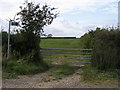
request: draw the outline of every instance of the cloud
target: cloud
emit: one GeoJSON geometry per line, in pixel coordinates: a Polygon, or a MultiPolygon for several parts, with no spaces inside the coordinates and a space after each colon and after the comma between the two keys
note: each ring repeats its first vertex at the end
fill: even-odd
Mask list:
{"type": "MultiPolygon", "coordinates": [[[[66,0],[43,0],[45,1],[41,0],[40,1],[36,0],[27,0],[29,1],[33,1],[43,4],[43,3],[47,3],[47,4],[52,6],[58,8],[58,10],[59,10],[61,14],[69,12],[73,12],[75,10],[79,11],[77,12],[84,11],[90,11],[94,12],[98,10],[101,7],[106,6],[108,7],[103,9],[104,12],[108,11],[109,12],[116,13],[117,9],[116,3],[117,5],[118,0],[68,0],[70,1],[66,0]]],[[[14,17],[14,16],[19,10],[19,6],[22,5],[25,0],[11,0],[13,1],[9,0],[1,0],[0,3],[0,17],[4,18],[13,17],[14,17]]]]}
{"type": "MultiPolygon", "coordinates": [[[[106,21],[99,22],[99,20],[90,22],[86,22],[86,20],[82,21],[73,20],[73,17],[65,18],[67,17],[61,15],[64,15],[69,16],[70,12],[73,16],[76,15],[80,15],[82,12],[84,15],[83,11],[94,12],[98,13],[96,12],[99,10],[104,13],[117,14],[117,4],[118,0],[68,0],[70,1],[66,0],[27,0],[30,1],[35,1],[35,2],[43,4],[46,3],[52,7],[54,7],[58,8],[58,11],[60,11],[60,17],[59,17],[55,20],[54,21],[51,25],[45,28],[45,33],[51,33],[55,36],[80,36],[84,34],[86,32],[91,29],[93,29],[98,26],[102,27],[104,26],[114,24],[112,23],[117,21],[113,20],[112,19],[114,18],[110,18],[110,20],[106,21]],[[111,19],[113,21],[110,21],[111,19]]],[[[0,24],[4,26],[7,31],[8,27],[8,21],[7,23],[6,19],[13,18],[16,13],[20,11],[19,6],[23,5],[24,0],[5,0],[1,0],[0,3],[0,24]]]]}
{"type": "MultiPolygon", "coordinates": [[[[8,28],[8,21],[6,19],[6,21],[0,18],[0,28],[2,28],[3,30],[7,30],[8,28]]],[[[0,30],[1,30],[2,29],[0,29],[0,30]]]]}
{"type": "Polygon", "coordinates": [[[12,0],[1,0],[0,3],[0,18],[5,19],[13,18],[18,11],[19,13],[20,8],[19,10],[19,6],[23,3],[21,2],[25,0],[19,0],[21,1],[15,0],[10,1],[12,0]]]}
{"type": "Polygon", "coordinates": [[[118,0],[68,0],[70,1],[66,0],[46,0],[42,1],[43,3],[47,2],[47,3],[56,7],[58,7],[58,8],[61,12],[62,13],[73,11],[74,11],[74,9],[80,10],[93,11],[93,12],[97,10],[98,9],[100,8],[98,7],[107,6],[105,5],[109,6],[112,4],[110,3],[118,2],[118,0]]]}
{"type": "Polygon", "coordinates": [[[102,9],[104,10],[102,11],[109,13],[113,13],[117,14],[118,12],[118,6],[115,4],[112,5],[102,9]]]}
{"type": "Polygon", "coordinates": [[[65,37],[70,36],[79,37],[86,33],[87,32],[89,31],[87,30],[95,30],[96,27],[100,27],[103,28],[103,27],[107,28],[111,26],[116,26],[116,23],[113,24],[113,22],[116,22],[116,20],[109,20],[105,21],[101,22],[103,21],[99,22],[100,21],[96,22],[98,21],[92,23],[83,21],[76,21],[76,22],[74,21],[59,17],[60,18],[58,18],[55,20],[53,22],[50,26],[45,27],[45,33],[49,34],[47,33],[52,33],[54,37],[55,36],[65,36],[63,37],[67,36],[65,37]]]}

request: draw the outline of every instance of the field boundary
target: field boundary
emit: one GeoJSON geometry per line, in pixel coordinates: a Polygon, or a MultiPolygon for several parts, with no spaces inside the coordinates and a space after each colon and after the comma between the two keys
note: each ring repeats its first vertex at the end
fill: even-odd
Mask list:
{"type": "Polygon", "coordinates": [[[71,63],[92,63],[90,62],[91,58],[92,49],[83,49],[69,48],[41,48],[41,54],[43,58],[43,59],[47,60],[45,59],[49,60],[54,61],[63,61],[71,63]]]}

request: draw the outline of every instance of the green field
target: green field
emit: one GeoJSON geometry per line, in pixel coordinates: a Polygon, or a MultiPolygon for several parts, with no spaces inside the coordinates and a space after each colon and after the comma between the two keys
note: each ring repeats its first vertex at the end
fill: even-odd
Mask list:
{"type": "Polygon", "coordinates": [[[41,39],[41,43],[40,44],[41,48],[80,48],[80,44],[78,43],[80,43],[80,39],[41,39]]]}
{"type": "MultiPolygon", "coordinates": [[[[81,54],[75,54],[81,52],[77,50],[66,50],[68,51],[64,50],[44,50],[43,49],[42,54],[44,58],[44,60],[50,60],[55,61],[53,60],[68,61],[79,61],[84,62],[88,62],[90,61],[84,58],[88,58],[90,57],[92,56],[87,57],[89,56],[79,56],[80,55],[83,55],[81,54]],[[78,55],[77,57],[73,55],[78,55]],[[79,59],[82,58],[84,59],[79,59]]],[[[40,44],[41,48],[74,48],[72,49],[76,48],[80,49],[81,47],[80,43],[80,39],[41,39],[41,43],[40,44]]]]}

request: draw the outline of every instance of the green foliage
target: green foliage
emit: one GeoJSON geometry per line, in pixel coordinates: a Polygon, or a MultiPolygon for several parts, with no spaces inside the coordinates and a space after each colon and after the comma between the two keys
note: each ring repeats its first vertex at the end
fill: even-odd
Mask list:
{"type": "Polygon", "coordinates": [[[92,68],[92,67],[85,65],[87,66],[83,68],[82,78],[85,82],[86,80],[89,81],[96,80],[97,72],[98,72],[96,68],[92,68]]]}
{"type": "MultiPolygon", "coordinates": [[[[48,66],[43,60],[41,57],[40,52],[40,45],[39,47],[40,41],[40,37],[43,33],[43,27],[49,25],[53,22],[53,19],[55,19],[57,15],[57,13],[54,13],[55,8],[52,8],[46,5],[43,5],[41,8],[40,4],[36,4],[32,2],[31,3],[25,2],[25,6],[20,6],[21,10],[17,15],[20,16],[15,20],[18,22],[20,22],[21,29],[17,30],[16,29],[16,34],[12,35],[11,36],[11,55],[12,57],[8,60],[3,60],[3,71],[11,74],[7,76],[14,76],[14,74],[26,74],[35,73],[43,71],[48,68],[48,66]]],[[[3,49],[5,52],[6,55],[7,49],[7,35],[9,35],[5,32],[6,33],[3,33],[3,45],[5,49],[3,49]]]]}
{"type": "Polygon", "coordinates": [[[7,43],[8,37],[7,39],[8,35],[7,32],[3,31],[2,32],[2,45],[8,44],[7,43]]]}
{"type": "Polygon", "coordinates": [[[52,36],[52,34],[48,34],[47,37],[47,38],[51,38],[52,36]]]}
{"type": "Polygon", "coordinates": [[[86,33],[82,36],[81,36],[79,45],[80,45],[81,48],[86,48],[88,49],[91,48],[89,49],[93,48],[93,44],[94,40],[93,40],[95,35],[103,30],[99,29],[101,28],[96,28],[96,30],[94,31],[92,30],[87,33],[86,33]]]}
{"type": "MultiPolygon", "coordinates": [[[[2,31],[2,55],[3,57],[7,57],[7,53],[8,45],[8,33],[6,31],[2,31]]],[[[13,43],[13,36],[15,35],[10,34],[10,38],[11,36],[10,41],[10,45],[14,44],[13,43]]],[[[10,48],[11,50],[11,47],[10,48]]]]}
{"type": "Polygon", "coordinates": [[[17,59],[21,59],[21,57],[24,61],[25,60],[29,62],[38,62],[42,59],[40,55],[40,45],[39,47],[40,41],[40,37],[43,33],[43,27],[47,25],[50,25],[53,21],[54,17],[55,19],[57,15],[57,13],[53,13],[53,12],[55,9],[56,8],[52,8],[46,5],[43,5],[41,9],[41,6],[38,4],[36,4],[32,2],[31,3],[25,2],[25,6],[20,6],[21,10],[17,15],[20,17],[15,20],[19,20],[19,21],[21,25],[19,25],[23,28],[19,30],[17,30],[17,34],[15,34],[13,38],[12,49],[12,55],[17,59]]]}
{"type": "Polygon", "coordinates": [[[45,64],[47,63],[40,61],[42,62],[36,63],[31,63],[25,62],[25,61],[21,59],[17,61],[13,59],[11,60],[6,60],[8,59],[4,60],[3,61],[2,65],[3,71],[4,73],[2,74],[7,73],[9,74],[5,74],[4,77],[5,79],[5,77],[8,78],[13,78],[11,77],[15,78],[12,76],[16,76],[15,77],[19,75],[33,74],[42,72],[48,69],[48,65],[45,64]]]}
{"type": "Polygon", "coordinates": [[[40,6],[40,4],[36,4],[32,2],[28,3],[28,2],[23,3],[26,5],[24,6],[20,6],[21,10],[17,15],[18,15],[21,17],[16,19],[19,19],[21,21],[21,25],[23,29],[19,31],[21,31],[30,33],[34,33],[36,37],[37,35],[38,37],[43,34],[43,27],[47,25],[50,25],[53,21],[53,19],[57,17],[58,13],[53,13],[56,11],[53,11],[57,8],[52,8],[45,4],[46,5],[40,6]]]}
{"type": "Polygon", "coordinates": [[[50,76],[56,77],[57,78],[61,78],[65,76],[73,73],[75,68],[76,67],[71,66],[67,63],[62,64],[61,66],[57,66],[50,74],[50,76]]]}
{"type": "Polygon", "coordinates": [[[86,81],[90,81],[95,82],[100,81],[104,80],[102,81],[106,80],[110,80],[114,79],[118,80],[118,77],[117,70],[112,69],[108,71],[102,71],[93,67],[89,65],[87,65],[83,68],[82,79],[82,80],[86,81]]]}
{"type": "Polygon", "coordinates": [[[9,73],[3,72],[2,75],[2,79],[8,79],[17,78],[17,75],[14,73],[9,73]]]}
{"type": "Polygon", "coordinates": [[[32,62],[36,62],[42,59],[40,56],[40,46],[39,48],[40,39],[35,36],[35,35],[31,33],[27,34],[29,33],[20,33],[22,34],[18,33],[15,35],[14,34],[14,38],[12,46],[12,53],[14,56],[15,57],[18,59],[21,58],[25,58],[25,60],[32,62]]]}
{"type": "Polygon", "coordinates": [[[8,36],[7,32],[2,32],[2,56],[5,57],[7,56],[7,48],[8,36]]]}
{"type": "Polygon", "coordinates": [[[49,66],[47,67],[51,67],[49,68],[53,67],[52,61],[48,60],[44,60],[44,62],[49,66]]]}
{"type": "Polygon", "coordinates": [[[95,35],[94,40],[93,49],[92,62],[92,66],[96,67],[97,68],[102,70],[113,69],[120,69],[120,52],[119,54],[120,48],[120,36],[119,38],[120,34],[120,31],[114,30],[109,30],[111,31],[105,30],[104,30],[100,32],[95,35]]]}
{"type": "Polygon", "coordinates": [[[81,44],[82,48],[91,48],[93,49],[92,58],[92,66],[102,70],[113,69],[119,69],[120,67],[120,53],[119,55],[120,47],[120,31],[117,30],[113,28],[107,29],[103,28],[103,29],[98,28],[97,27],[95,31],[91,30],[93,31],[90,31],[80,38],[80,43],[81,41],[80,46],[81,44]]]}

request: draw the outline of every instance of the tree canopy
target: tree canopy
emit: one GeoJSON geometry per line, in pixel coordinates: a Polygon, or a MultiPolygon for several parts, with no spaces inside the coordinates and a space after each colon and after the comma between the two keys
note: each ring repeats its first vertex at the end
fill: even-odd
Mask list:
{"type": "Polygon", "coordinates": [[[29,2],[25,2],[23,6],[20,6],[21,11],[17,13],[18,18],[16,18],[16,21],[20,22],[21,29],[17,30],[18,31],[14,37],[13,43],[14,42],[12,45],[12,51],[14,55],[18,54],[19,58],[17,59],[21,58],[25,58],[24,60],[35,62],[41,60],[40,51],[40,36],[43,34],[44,30],[43,31],[44,27],[45,26],[49,25],[53,22],[53,18],[54,19],[57,17],[58,13],[54,7],[52,8],[46,4],[42,6],[40,4],[36,4],[32,2],[28,3],[29,2]]]}
{"type": "Polygon", "coordinates": [[[22,29],[21,31],[24,32],[34,33],[35,35],[40,36],[41,36],[44,31],[43,32],[43,27],[49,25],[53,22],[53,18],[54,19],[57,17],[58,13],[54,7],[52,8],[46,4],[41,7],[40,4],[36,4],[32,2],[29,3],[27,2],[24,3],[25,6],[20,6],[21,11],[18,13],[16,14],[20,17],[16,19],[19,20],[20,20],[22,29]]]}

